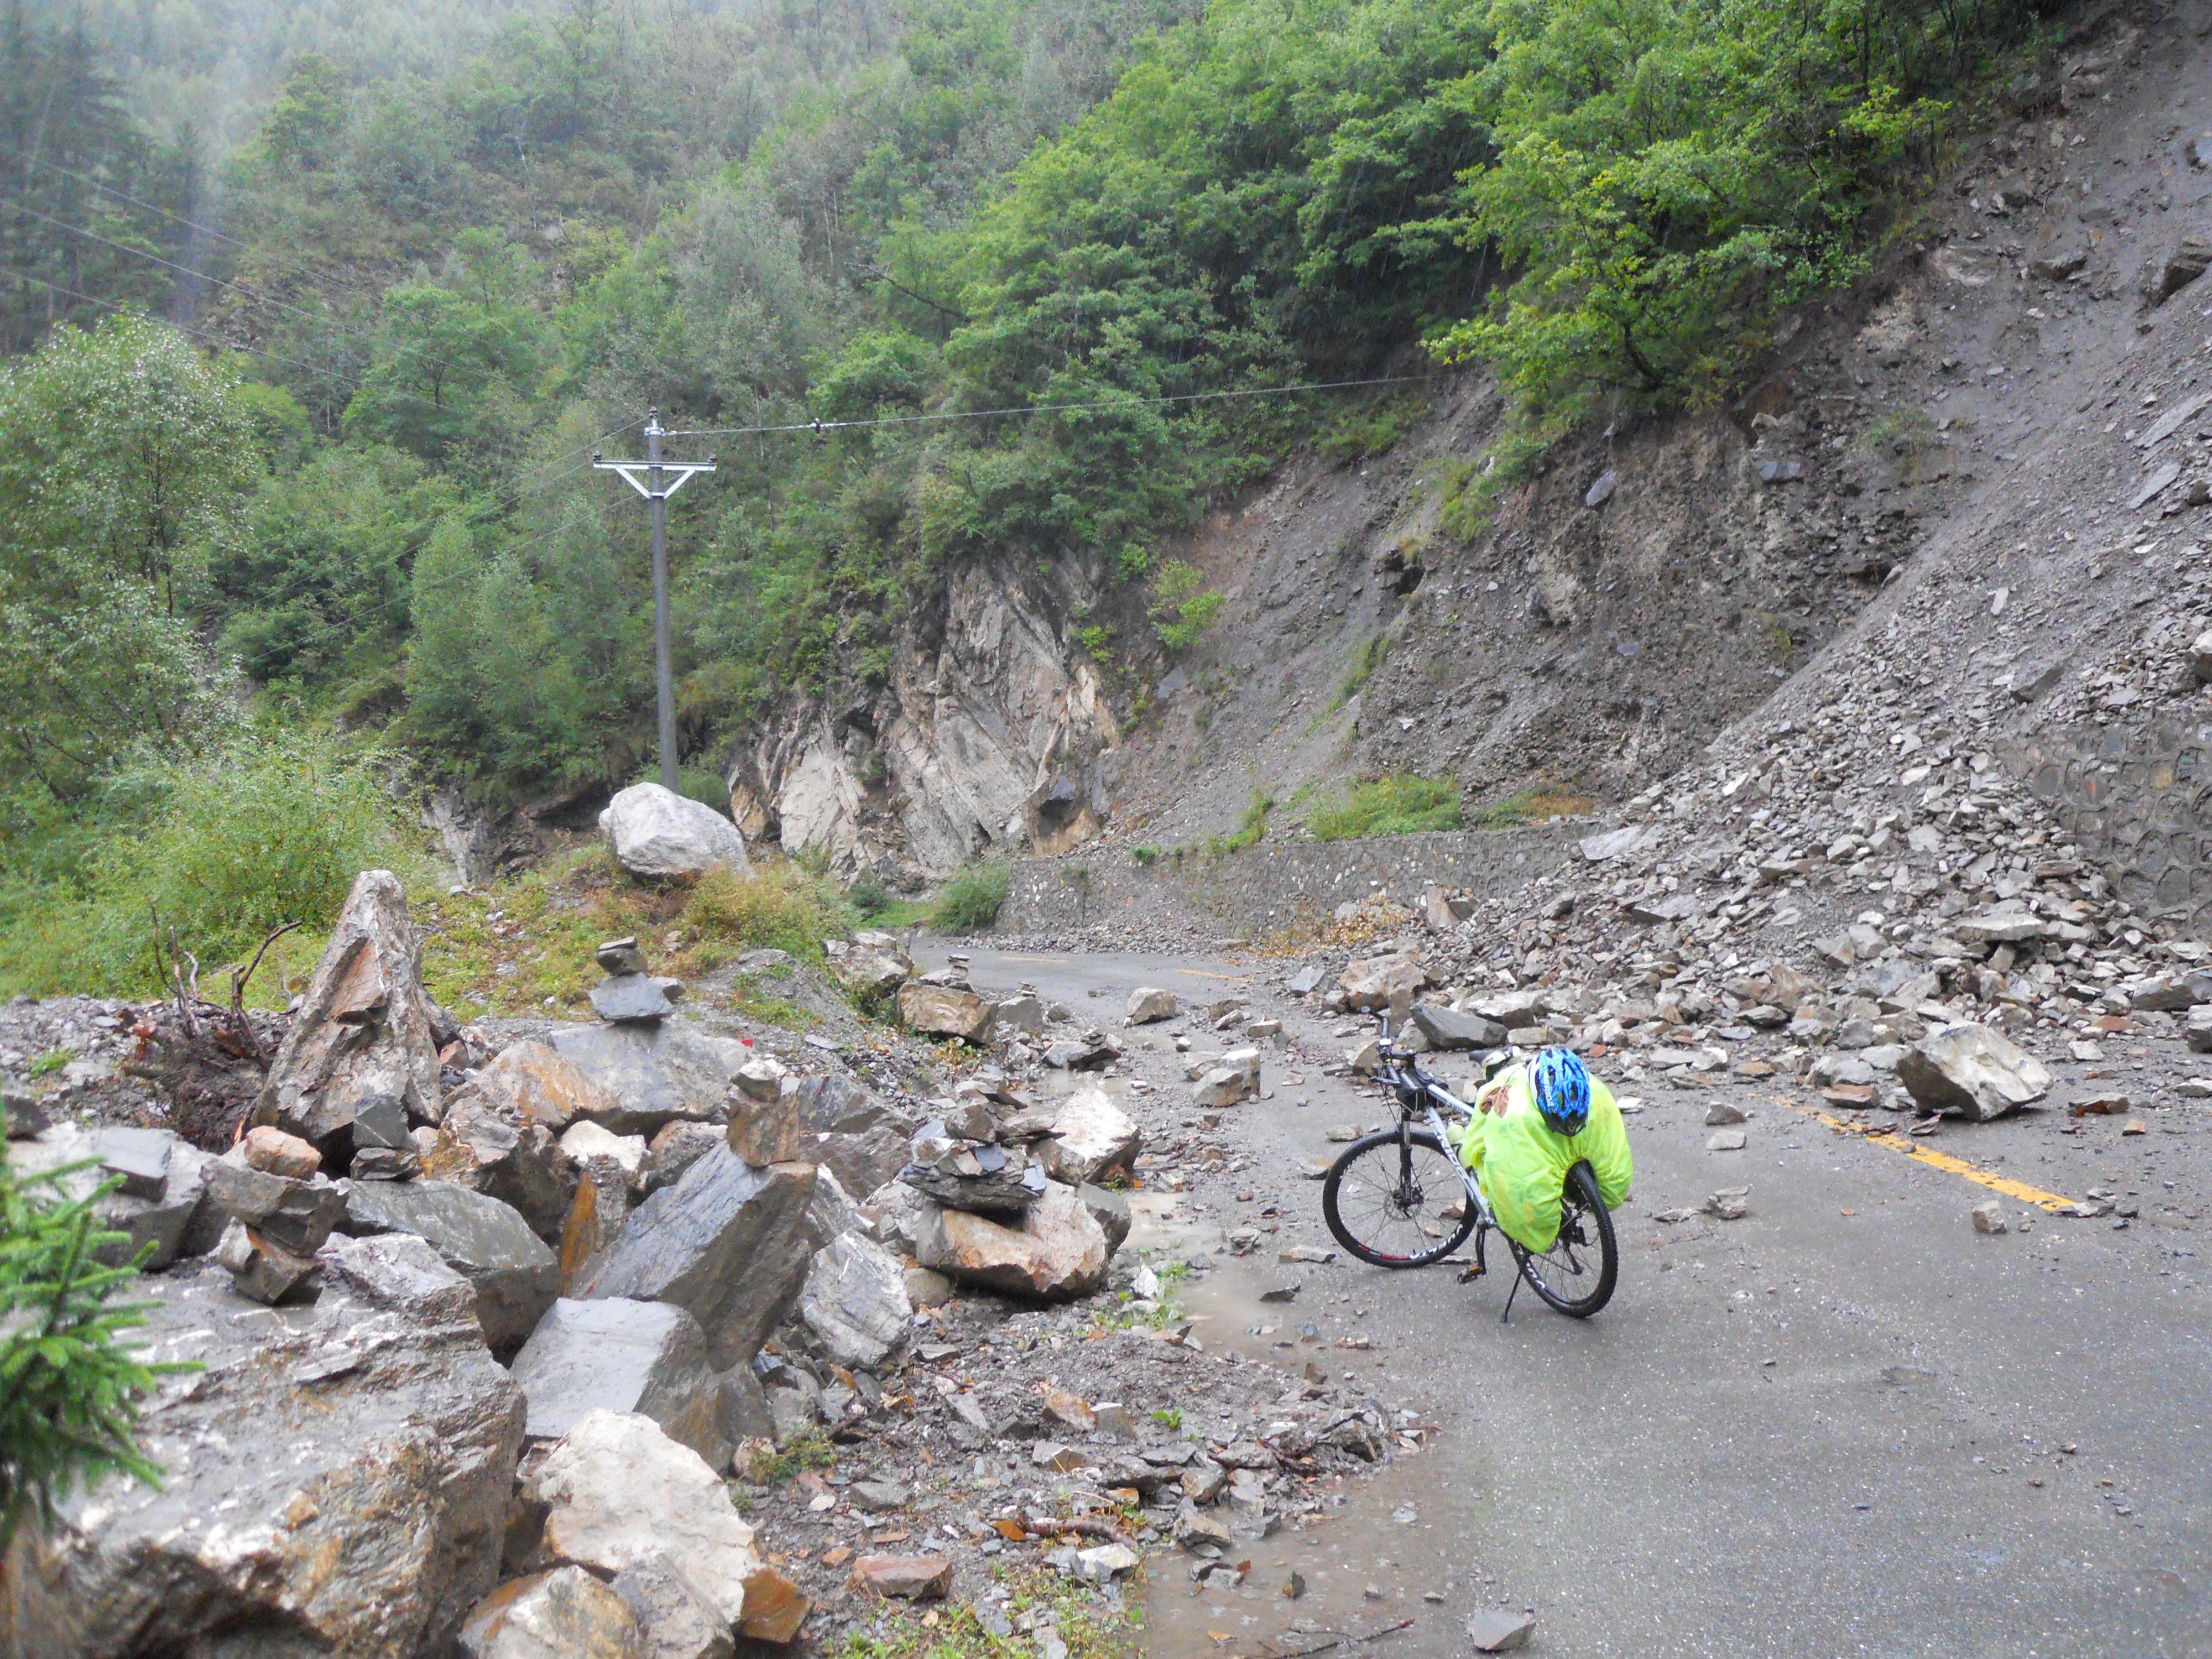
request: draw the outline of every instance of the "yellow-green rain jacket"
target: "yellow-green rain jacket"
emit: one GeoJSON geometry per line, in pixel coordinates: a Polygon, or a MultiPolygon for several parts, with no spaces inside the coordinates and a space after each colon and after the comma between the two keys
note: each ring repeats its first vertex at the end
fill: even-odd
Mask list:
{"type": "Polygon", "coordinates": [[[1501,1116],[1480,1112],[1460,1139],[1460,1156],[1477,1176],[1501,1228],[1510,1237],[1534,1253],[1550,1249],[1561,1223],[1561,1203],[1566,1176],[1577,1162],[1589,1161],[1607,1210],[1616,1209],[1629,1194],[1634,1170],[1622,1115],[1607,1085],[1591,1077],[1589,1118],[1580,1133],[1565,1137],[1547,1127],[1536,1107],[1526,1063],[1509,1068],[1479,1091],[1477,1107],[1502,1091],[1508,1091],[1508,1108],[1501,1116]]]}

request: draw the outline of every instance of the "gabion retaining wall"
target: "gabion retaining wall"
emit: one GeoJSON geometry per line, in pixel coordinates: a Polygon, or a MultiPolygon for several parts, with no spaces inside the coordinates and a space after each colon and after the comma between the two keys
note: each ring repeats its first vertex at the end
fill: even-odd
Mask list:
{"type": "Polygon", "coordinates": [[[2137,728],[2077,728],[2027,739],[2010,745],[2002,757],[2031,792],[2076,840],[2086,856],[2101,866],[2120,896],[2148,916],[2186,924],[2194,938],[2212,938],[2212,723],[2137,728]]]}

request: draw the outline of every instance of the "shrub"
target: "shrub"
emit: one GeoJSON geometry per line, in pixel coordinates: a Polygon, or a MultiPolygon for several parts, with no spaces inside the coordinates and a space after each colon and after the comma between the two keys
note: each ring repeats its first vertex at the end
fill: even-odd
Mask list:
{"type": "Polygon", "coordinates": [[[373,750],[347,757],[321,737],[297,735],[246,738],[203,762],[156,768],[122,783],[138,787],[152,803],[138,820],[109,826],[89,852],[85,878],[71,886],[50,886],[23,898],[0,938],[0,986],[10,991],[126,994],[157,987],[151,952],[152,910],[176,928],[179,943],[208,968],[247,957],[270,928],[294,920],[315,927],[332,921],[361,869],[410,863],[399,803],[387,784],[388,757],[373,750]]]}
{"type": "Polygon", "coordinates": [[[1188,648],[1205,635],[1218,619],[1227,600],[1220,592],[1204,589],[1204,578],[1194,566],[1180,559],[1170,561],[1159,569],[1154,581],[1154,598],[1149,611],[1157,636],[1166,649],[1174,653],[1188,648]]]}
{"type": "Polygon", "coordinates": [[[685,923],[708,941],[718,941],[744,950],[775,948],[817,964],[823,959],[823,939],[849,933],[854,917],[831,883],[791,861],[757,864],[751,876],[740,878],[723,868],[708,872],[695,886],[683,912],[685,923]]]}
{"type": "Polygon", "coordinates": [[[1459,829],[1464,823],[1460,787],[1448,781],[1426,779],[1409,774],[1395,774],[1354,784],[1344,795],[1314,807],[1306,824],[1314,839],[1326,841],[1459,829]]]}
{"type": "Polygon", "coordinates": [[[996,921],[1009,891],[1011,872],[1006,865],[998,861],[964,866],[941,888],[931,913],[932,925],[945,932],[972,933],[988,929],[996,921]]]}
{"type": "Polygon", "coordinates": [[[137,1399],[158,1376],[187,1367],[143,1364],[116,1340],[123,1331],[143,1324],[142,1304],[115,1304],[111,1298],[136,1275],[136,1266],[102,1267],[96,1253],[127,1242],[123,1234],[95,1231],[93,1203],[111,1184],[70,1200],[63,1183],[86,1166],[77,1164],[18,1181],[0,1143],[0,1555],[26,1518],[50,1528],[57,1505],[78,1484],[116,1470],[156,1486],[161,1471],[139,1451],[133,1437],[137,1399]]]}

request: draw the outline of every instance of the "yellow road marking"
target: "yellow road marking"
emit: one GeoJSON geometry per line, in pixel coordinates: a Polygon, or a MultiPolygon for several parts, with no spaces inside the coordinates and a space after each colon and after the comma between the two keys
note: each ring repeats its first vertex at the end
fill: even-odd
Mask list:
{"type": "Polygon", "coordinates": [[[2052,1212],[2075,1208],[2076,1201],[1983,1170],[1955,1157],[1917,1144],[1888,1131],[1872,1132],[1824,1111],[1803,1106],[1792,1099],[1776,1096],[1776,1103],[1813,1119],[1839,1133],[1900,1152],[1913,1159],[2052,1212]]]}
{"type": "Polygon", "coordinates": [[[1057,957],[1047,957],[1007,956],[1001,959],[1005,961],[1057,965],[1064,965],[1068,959],[1057,957]]]}
{"type": "Polygon", "coordinates": [[[1217,973],[1181,967],[1171,971],[1188,975],[1228,981],[1243,981],[1250,978],[1249,975],[1217,973]]]}

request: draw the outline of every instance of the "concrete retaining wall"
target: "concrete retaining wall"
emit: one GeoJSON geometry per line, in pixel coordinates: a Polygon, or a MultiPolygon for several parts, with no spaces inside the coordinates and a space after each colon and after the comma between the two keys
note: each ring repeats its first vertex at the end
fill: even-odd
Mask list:
{"type": "Polygon", "coordinates": [[[2041,735],[2009,745],[2002,757],[2016,775],[2075,837],[2087,857],[2104,868],[2120,896],[2145,915],[2184,925],[2194,938],[2212,939],[2212,723],[2139,727],[2083,727],[2041,735]]]}
{"type": "Polygon", "coordinates": [[[1339,904],[1382,891],[1410,904],[1431,884],[1451,888],[1514,887],[1573,856],[1576,842],[1602,827],[1584,818],[1510,830],[1438,832],[1334,842],[1267,842],[1231,854],[1165,855],[1145,868],[1121,848],[1017,861],[998,929],[1030,934],[1127,921],[1165,923],[1230,936],[1260,938],[1289,927],[1325,924],[1339,904]]]}

